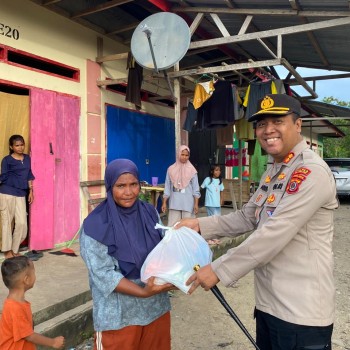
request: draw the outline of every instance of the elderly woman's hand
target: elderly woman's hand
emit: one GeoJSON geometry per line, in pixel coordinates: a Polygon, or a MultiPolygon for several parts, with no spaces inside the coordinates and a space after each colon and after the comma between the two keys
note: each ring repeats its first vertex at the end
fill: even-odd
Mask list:
{"type": "Polygon", "coordinates": [[[155,282],[156,278],[154,277],[150,277],[147,282],[147,283],[144,288],[145,292],[150,296],[161,293],[173,290],[177,290],[178,288],[172,284],[170,283],[160,284],[156,284],[155,282]]]}

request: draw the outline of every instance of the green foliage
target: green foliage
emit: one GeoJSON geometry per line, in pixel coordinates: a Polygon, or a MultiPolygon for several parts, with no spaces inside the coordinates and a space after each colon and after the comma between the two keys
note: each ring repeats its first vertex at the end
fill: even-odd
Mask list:
{"type": "MultiPolygon", "coordinates": [[[[350,135],[349,120],[338,119],[332,124],[336,124],[339,129],[343,131],[346,136],[342,138],[324,138],[324,158],[350,158],[350,135]]],[[[346,107],[350,108],[350,102],[345,102],[331,96],[332,97],[327,97],[323,99],[323,102],[330,104],[346,107]]],[[[349,111],[349,117],[350,115],[350,109],[349,111]]]]}
{"type": "Polygon", "coordinates": [[[150,202],[151,201],[151,197],[150,192],[145,192],[145,193],[141,191],[140,191],[139,195],[139,199],[146,202],[150,202]]]}

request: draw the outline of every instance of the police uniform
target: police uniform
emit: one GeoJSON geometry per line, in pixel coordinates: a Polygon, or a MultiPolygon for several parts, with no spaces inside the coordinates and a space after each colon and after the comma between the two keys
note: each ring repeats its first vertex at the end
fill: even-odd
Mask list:
{"type": "Polygon", "coordinates": [[[262,177],[257,190],[242,210],[223,216],[199,218],[200,232],[205,239],[212,239],[230,236],[234,237],[251,230],[255,230],[242,244],[230,250],[211,264],[213,270],[223,284],[228,288],[254,268],[256,309],[291,324],[322,327],[332,325],[334,318],[335,290],[333,278],[333,254],[332,250],[333,228],[333,211],[338,205],[334,178],[327,164],[315,153],[311,150],[305,141],[300,141],[289,153],[281,163],[277,163],[270,157],[267,169],[262,177]]]}
{"type": "Polygon", "coordinates": [[[241,245],[230,250],[212,263],[212,268],[224,286],[230,286],[253,269],[255,270],[255,286],[256,308],[291,323],[313,326],[327,326],[334,322],[334,301],[335,291],[333,279],[333,256],[331,243],[333,236],[333,211],[338,205],[333,175],[326,163],[309,148],[305,141],[302,141],[290,152],[283,163],[271,163],[262,177],[258,189],[247,204],[239,211],[223,216],[198,218],[202,236],[206,239],[220,238],[229,236],[234,237],[250,230],[256,229],[241,245]]]}

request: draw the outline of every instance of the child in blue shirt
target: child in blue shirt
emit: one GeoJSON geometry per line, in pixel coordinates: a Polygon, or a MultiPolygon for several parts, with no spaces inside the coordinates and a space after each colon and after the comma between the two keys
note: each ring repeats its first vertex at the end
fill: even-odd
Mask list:
{"type": "Polygon", "coordinates": [[[205,178],[200,188],[206,189],[205,202],[205,206],[207,210],[207,216],[217,215],[221,215],[221,206],[223,203],[223,194],[224,186],[222,182],[221,170],[219,165],[213,164],[210,169],[209,176],[205,178]]]}

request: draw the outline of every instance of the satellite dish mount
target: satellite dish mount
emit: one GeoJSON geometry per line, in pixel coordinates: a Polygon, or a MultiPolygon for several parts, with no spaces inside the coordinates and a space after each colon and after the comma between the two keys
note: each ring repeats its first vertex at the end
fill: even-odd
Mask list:
{"type": "Polygon", "coordinates": [[[137,27],[132,35],[131,44],[131,51],[137,63],[146,69],[151,69],[158,73],[162,70],[170,91],[174,101],[176,100],[170,80],[167,74],[166,70],[181,60],[188,50],[190,43],[190,30],[186,22],[179,16],[175,14],[167,12],[161,12],[150,16],[143,20],[137,27]]]}

